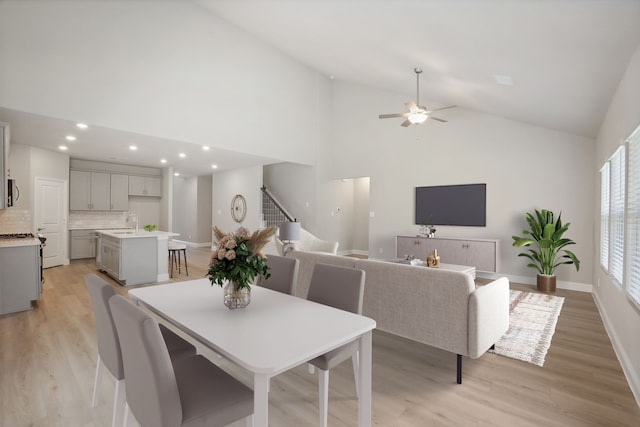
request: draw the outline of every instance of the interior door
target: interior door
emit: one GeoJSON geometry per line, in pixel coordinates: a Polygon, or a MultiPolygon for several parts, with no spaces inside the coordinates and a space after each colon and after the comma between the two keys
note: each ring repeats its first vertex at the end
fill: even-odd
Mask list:
{"type": "Polygon", "coordinates": [[[46,268],[64,264],[65,262],[65,249],[67,245],[67,235],[66,230],[67,226],[66,205],[66,182],[53,179],[36,177],[35,182],[35,192],[34,223],[35,227],[47,240],[43,252],[43,267],[46,268]]]}

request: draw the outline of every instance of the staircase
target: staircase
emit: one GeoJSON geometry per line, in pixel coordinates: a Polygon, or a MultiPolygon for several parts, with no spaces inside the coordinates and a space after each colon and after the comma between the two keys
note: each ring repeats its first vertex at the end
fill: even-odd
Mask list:
{"type": "Polygon", "coordinates": [[[277,227],[283,222],[288,221],[294,221],[294,219],[282,206],[274,197],[265,186],[261,187],[262,195],[262,203],[263,223],[264,227],[274,226],[277,227]]]}

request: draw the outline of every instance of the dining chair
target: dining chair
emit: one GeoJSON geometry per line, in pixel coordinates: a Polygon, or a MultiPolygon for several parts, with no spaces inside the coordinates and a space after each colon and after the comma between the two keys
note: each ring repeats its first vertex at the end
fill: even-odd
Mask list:
{"type": "Polygon", "coordinates": [[[156,320],[124,297],[118,295],[111,298],[109,303],[112,310],[122,350],[126,384],[126,393],[125,424],[130,425],[132,414],[142,427],[186,427],[223,426],[245,418],[249,427],[253,424],[253,391],[202,356],[197,355],[182,359],[173,363],[162,341],[162,337],[156,320]]]}
{"type": "MultiPolygon", "coordinates": [[[[359,269],[322,264],[316,264],[313,270],[307,299],[322,304],[358,314],[362,314],[365,279],[365,272],[359,269]]],[[[319,403],[320,427],[327,427],[328,402],[329,370],[350,358],[352,359],[356,388],[356,394],[359,395],[358,384],[358,341],[353,341],[316,358],[310,360],[309,364],[318,368],[319,372],[319,403]]]]}
{"type": "MultiPolygon", "coordinates": [[[[94,312],[98,344],[98,354],[92,401],[92,407],[96,407],[101,386],[104,369],[110,372],[116,380],[112,426],[118,426],[122,424],[126,397],[125,392],[124,373],[121,350],[112,313],[108,302],[116,293],[113,287],[107,282],[95,274],[89,274],[84,278],[89,293],[94,312]]],[[[173,361],[196,354],[196,348],[191,344],[164,326],[161,326],[163,338],[167,349],[170,353],[173,361]]]]}
{"type": "Polygon", "coordinates": [[[270,277],[267,279],[260,277],[257,283],[257,285],[283,293],[291,295],[294,295],[296,286],[299,267],[299,260],[295,258],[290,258],[271,254],[266,256],[268,265],[270,269],[270,277]]]}

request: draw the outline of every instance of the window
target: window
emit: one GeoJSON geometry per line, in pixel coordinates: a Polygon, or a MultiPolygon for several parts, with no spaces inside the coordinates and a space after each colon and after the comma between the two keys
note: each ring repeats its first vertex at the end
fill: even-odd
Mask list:
{"type": "Polygon", "coordinates": [[[609,271],[616,285],[621,286],[623,282],[624,240],[625,195],[625,154],[624,145],[615,152],[610,161],[610,196],[609,219],[609,235],[610,239],[608,251],[609,251],[609,271]]]}
{"type": "Polygon", "coordinates": [[[610,195],[610,174],[609,161],[602,168],[600,172],[601,184],[601,210],[600,245],[600,262],[602,267],[607,271],[609,270],[609,217],[610,195]]]}
{"type": "Polygon", "coordinates": [[[628,167],[627,220],[627,227],[626,236],[627,240],[626,267],[626,288],[630,299],[640,308],[640,127],[631,136],[628,141],[628,167]]]}

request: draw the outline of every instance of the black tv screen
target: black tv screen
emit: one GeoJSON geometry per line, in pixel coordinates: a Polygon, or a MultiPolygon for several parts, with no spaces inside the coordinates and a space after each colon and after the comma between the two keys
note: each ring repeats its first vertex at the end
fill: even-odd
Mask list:
{"type": "Polygon", "coordinates": [[[465,185],[456,185],[416,187],[415,206],[415,223],[427,225],[474,226],[486,226],[486,184],[467,184],[465,185]]]}

